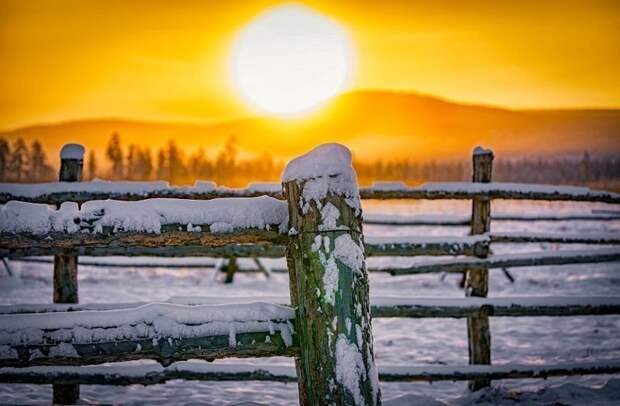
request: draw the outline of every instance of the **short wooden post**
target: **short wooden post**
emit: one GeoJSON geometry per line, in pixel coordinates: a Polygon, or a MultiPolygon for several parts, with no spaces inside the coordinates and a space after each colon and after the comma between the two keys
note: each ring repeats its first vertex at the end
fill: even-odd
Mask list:
{"type": "MultiPolygon", "coordinates": [[[[53,298],[54,303],[78,303],[79,299],[78,292],[78,260],[76,255],[65,255],[54,255],[53,298]]],[[[84,148],[78,144],[66,144],[62,149],[60,154],[61,162],[59,180],[66,182],[78,182],[82,181],[84,148]]],[[[53,384],[53,404],[75,404],[79,398],[79,384],[53,384]]]]}
{"type": "Polygon", "coordinates": [[[224,283],[232,283],[234,280],[234,276],[238,269],[237,257],[231,257],[227,259],[227,263],[225,268],[226,274],[225,278],[224,283]]]}
{"type": "Polygon", "coordinates": [[[377,370],[374,361],[369,303],[368,279],[363,244],[361,208],[356,176],[351,164],[351,154],[345,146],[328,143],[289,163],[283,177],[283,190],[289,205],[290,241],[287,254],[290,278],[291,302],[297,307],[296,330],[301,350],[297,362],[301,405],[380,405],[380,393],[377,370]]]}
{"type": "MultiPolygon", "coordinates": [[[[475,317],[471,317],[467,319],[469,351],[469,364],[491,364],[491,336],[488,316],[482,314],[475,317]]],[[[472,203],[471,234],[475,235],[490,232],[491,206],[490,198],[484,198],[473,198],[472,203]]],[[[492,164],[494,156],[491,150],[476,147],[473,152],[473,182],[490,183],[492,178],[492,164]]],[[[473,269],[469,269],[466,274],[465,288],[466,296],[481,297],[487,297],[488,291],[488,280],[489,274],[486,266],[473,269]]],[[[490,379],[478,379],[469,382],[469,388],[475,391],[490,385],[490,379]]],[[[489,253],[488,245],[476,248],[476,256],[482,258],[487,257],[489,253]]]]}

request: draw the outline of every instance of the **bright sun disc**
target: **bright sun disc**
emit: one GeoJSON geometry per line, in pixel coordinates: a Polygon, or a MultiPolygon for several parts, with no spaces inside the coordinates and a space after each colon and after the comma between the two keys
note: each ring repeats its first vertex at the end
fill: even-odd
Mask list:
{"type": "Polygon", "coordinates": [[[262,15],[248,25],[239,36],[234,47],[232,62],[233,77],[241,93],[253,104],[268,113],[288,114],[301,112],[309,109],[344,90],[350,77],[352,61],[352,51],[349,39],[343,28],[330,19],[307,8],[299,6],[283,6],[272,10],[262,15]]]}

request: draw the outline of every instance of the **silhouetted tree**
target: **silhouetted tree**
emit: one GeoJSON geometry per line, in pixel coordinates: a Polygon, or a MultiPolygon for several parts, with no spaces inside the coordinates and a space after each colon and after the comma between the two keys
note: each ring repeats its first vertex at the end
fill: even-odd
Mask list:
{"type": "Polygon", "coordinates": [[[185,170],[182,159],[182,155],[174,140],[169,140],[167,150],[168,177],[168,180],[171,184],[179,182],[185,174],[185,170]]]}
{"type": "Polygon", "coordinates": [[[156,175],[158,180],[163,180],[168,178],[169,171],[167,162],[166,153],[163,149],[158,150],[157,161],[157,171],[156,175]]]}
{"type": "Polygon", "coordinates": [[[146,148],[139,152],[140,172],[142,179],[150,179],[153,171],[153,164],[151,156],[151,150],[146,148]]]}
{"type": "Polygon", "coordinates": [[[10,147],[8,142],[4,138],[0,138],[0,180],[6,181],[8,177],[8,173],[10,158],[10,147]]]}
{"type": "Polygon", "coordinates": [[[112,177],[116,179],[122,179],[124,172],[123,155],[119,137],[118,133],[113,133],[107,147],[106,154],[112,165],[112,177]]]}
{"type": "Polygon", "coordinates": [[[88,156],[87,160],[88,180],[92,180],[96,178],[97,166],[97,161],[95,153],[92,149],[89,153],[88,156]]]}
{"type": "Polygon", "coordinates": [[[27,180],[28,158],[29,153],[28,148],[26,144],[22,138],[15,141],[11,155],[10,163],[9,165],[12,176],[15,181],[19,182],[27,180]]]}
{"type": "Polygon", "coordinates": [[[138,167],[138,147],[132,144],[131,144],[128,151],[127,155],[126,164],[126,176],[125,178],[130,180],[135,179],[140,179],[139,175],[137,165],[138,167]]]}
{"type": "Polygon", "coordinates": [[[36,181],[43,181],[50,180],[54,178],[53,169],[46,161],[46,156],[41,144],[37,139],[31,144],[30,155],[30,161],[29,180],[36,181]]]}

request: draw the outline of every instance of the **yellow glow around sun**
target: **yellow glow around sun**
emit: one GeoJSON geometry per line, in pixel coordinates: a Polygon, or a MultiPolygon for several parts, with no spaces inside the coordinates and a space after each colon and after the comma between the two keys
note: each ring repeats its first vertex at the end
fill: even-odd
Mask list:
{"type": "Polygon", "coordinates": [[[293,5],[287,5],[270,10],[253,21],[243,30],[237,39],[233,50],[232,61],[233,78],[239,90],[249,102],[265,112],[280,114],[290,114],[302,112],[311,108],[344,90],[348,83],[352,68],[353,53],[348,35],[338,23],[305,7],[293,5]]]}

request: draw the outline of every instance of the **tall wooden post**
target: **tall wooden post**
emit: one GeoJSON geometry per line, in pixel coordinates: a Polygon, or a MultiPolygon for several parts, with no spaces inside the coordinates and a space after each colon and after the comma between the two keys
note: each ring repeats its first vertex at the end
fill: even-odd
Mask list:
{"type": "MultiPolygon", "coordinates": [[[[78,270],[77,266],[78,260],[76,255],[65,255],[54,255],[53,298],[54,303],[78,303],[79,299],[78,294],[78,270]]],[[[59,180],[66,182],[79,182],[82,180],[84,147],[78,144],[66,144],[62,149],[60,155],[61,160],[59,180]]],[[[79,398],[79,384],[53,384],[53,404],[75,404],[79,398]]]]}
{"type": "MultiPolygon", "coordinates": [[[[469,364],[491,364],[491,339],[488,315],[480,314],[479,316],[467,318],[469,353],[469,364]]],[[[472,203],[471,234],[474,235],[488,233],[490,229],[490,221],[491,201],[487,198],[473,198],[472,203]]],[[[473,152],[473,182],[490,183],[492,178],[492,164],[494,156],[491,150],[476,147],[473,152]]],[[[465,288],[466,296],[481,297],[487,297],[488,291],[488,279],[489,275],[487,267],[476,267],[468,270],[466,274],[465,288]]],[[[490,379],[478,379],[469,382],[469,388],[475,391],[490,385],[490,379]]],[[[489,247],[487,245],[478,247],[475,253],[477,257],[484,258],[489,255],[489,247]]]]}
{"type": "Polygon", "coordinates": [[[363,245],[362,220],[357,180],[351,164],[351,154],[345,146],[328,143],[289,163],[283,177],[283,190],[289,205],[290,241],[287,254],[290,278],[291,302],[297,308],[296,330],[301,350],[297,362],[301,405],[380,405],[380,393],[377,370],[374,361],[369,303],[368,279],[363,245]]]}

